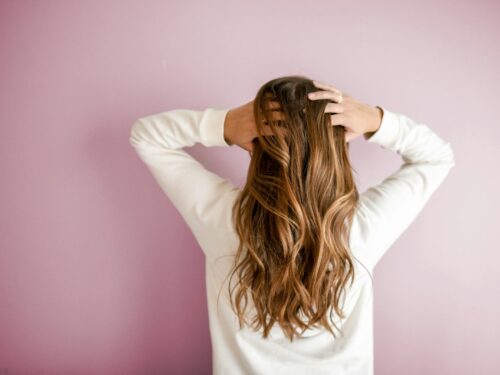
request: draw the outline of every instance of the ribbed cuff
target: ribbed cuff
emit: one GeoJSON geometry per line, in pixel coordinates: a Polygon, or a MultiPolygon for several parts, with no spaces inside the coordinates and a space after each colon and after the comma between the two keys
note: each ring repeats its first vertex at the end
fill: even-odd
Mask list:
{"type": "Polygon", "coordinates": [[[385,147],[389,147],[393,145],[398,136],[399,128],[399,117],[394,113],[381,106],[378,106],[383,112],[381,123],[379,128],[371,137],[367,139],[368,142],[375,143],[385,147]]]}
{"type": "Polygon", "coordinates": [[[224,136],[224,124],[227,113],[230,109],[218,109],[208,108],[203,111],[200,127],[200,135],[201,143],[205,146],[210,147],[215,146],[230,147],[230,145],[225,141],[224,136]]]}

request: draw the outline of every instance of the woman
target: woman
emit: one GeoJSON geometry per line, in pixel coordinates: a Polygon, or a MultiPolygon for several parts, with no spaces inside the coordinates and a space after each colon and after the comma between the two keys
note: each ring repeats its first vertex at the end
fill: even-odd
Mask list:
{"type": "Polygon", "coordinates": [[[286,76],[269,81],[261,87],[253,101],[232,109],[172,110],[139,119],[131,129],[130,142],[191,229],[206,256],[206,278],[214,374],[373,374],[372,276],[373,269],[381,257],[415,218],[454,165],[452,147],[427,126],[383,107],[364,104],[335,87],[300,76],[286,76]],[[354,181],[348,153],[350,140],[362,135],[362,139],[402,155],[401,167],[378,184],[359,194],[354,181]],[[207,147],[236,145],[248,151],[251,157],[245,186],[241,189],[209,170],[181,148],[199,143],[207,147]]]}

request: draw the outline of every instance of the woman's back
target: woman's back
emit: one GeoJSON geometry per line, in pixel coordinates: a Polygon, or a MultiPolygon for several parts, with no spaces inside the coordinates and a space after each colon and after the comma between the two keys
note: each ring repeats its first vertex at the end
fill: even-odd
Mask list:
{"type": "MultiPolygon", "coordinates": [[[[291,342],[276,322],[266,339],[262,339],[262,331],[255,331],[245,326],[239,330],[238,320],[228,302],[227,281],[224,277],[232,267],[231,257],[225,257],[215,261],[207,259],[206,266],[206,285],[212,348],[213,374],[287,374],[368,374],[372,372],[373,361],[372,324],[372,286],[371,277],[363,267],[359,267],[355,281],[349,289],[342,307],[346,317],[341,319],[334,315],[335,322],[343,330],[343,335],[334,339],[330,332],[321,327],[309,329],[291,342]]],[[[249,299],[249,314],[254,314],[253,301],[249,299]]],[[[229,243],[233,244],[238,239],[235,235],[229,243]]],[[[227,249],[231,249],[230,244],[227,249]]]]}
{"type": "MultiPolygon", "coordinates": [[[[229,181],[213,173],[182,149],[198,142],[206,146],[229,146],[224,137],[224,125],[228,109],[206,109],[202,111],[177,109],[141,118],[132,126],[130,142],[189,226],[206,256],[206,284],[213,357],[214,374],[373,374],[373,294],[372,273],[377,262],[415,218],[455,164],[451,146],[425,125],[414,121],[407,116],[379,107],[383,112],[380,128],[366,140],[401,155],[403,161],[399,169],[379,183],[360,194],[349,233],[349,247],[354,257],[355,277],[342,302],[345,319],[334,318],[342,330],[342,335],[334,338],[330,332],[321,327],[307,330],[290,342],[279,325],[274,324],[267,339],[262,337],[262,333],[245,326],[240,329],[237,318],[230,306],[227,275],[232,268],[239,240],[234,228],[232,208],[241,190],[229,181]]],[[[255,310],[250,297],[247,313],[251,316],[255,310]]]]}

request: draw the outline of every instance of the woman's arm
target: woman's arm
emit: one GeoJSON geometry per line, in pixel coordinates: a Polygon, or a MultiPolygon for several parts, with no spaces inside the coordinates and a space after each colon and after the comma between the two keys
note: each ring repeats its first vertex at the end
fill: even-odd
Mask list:
{"type": "Polygon", "coordinates": [[[379,107],[383,112],[381,124],[377,131],[364,138],[369,142],[377,144],[383,148],[398,153],[402,158],[402,163],[397,171],[387,177],[380,183],[369,188],[360,195],[359,206],[354,218],[351,236],[352,248],[359,252],[359,257],[365,260],[364,264],[373,268],[388,249],[405,230],[416,217],[455,164],[453,151],[449,142],[445,141],[426,125],[415,121],[403,114],[392,112],[383,107],[379,107]]]}
{"type": "Polygon", "coordinates": [[[334,86],[313,80],[314,86],[322,90],[307,94],[310,100],[327,99],[333,101],[327,104],[324,112],[331,113],[332,125],[345,127],[346,142],[362,134],[365,140],[377,144],[402,156],[403,162],[397,171],[387,177],[380,183],[361,193],[351,230],[350,247],[364,265],[372,269],[388,249],[416,217],[455,164],[453,151],[450,144],[441,138],[425,124],[419,123],[400,113],[392,112],[381,106],[373,107],[357,100],[334,86]]]}
{"type": "Polygon", "coordinates": [[[217,232],[231,230],[230,206],[236,193],[239,189],[228,180],[208,170],[198,161],[185,151],[182,147],[191,146],[198,142],[207,147],[219,146],[224,147],[230,146],[225,139],[224,123],[228,109],[216,109],[208,108],[202,111],[183,109],[176,109],[140,118],[131,127],[129,142],[134,148],[140,158],[146,165],[163,191],[175,206],[206,253],[217,232]]]}

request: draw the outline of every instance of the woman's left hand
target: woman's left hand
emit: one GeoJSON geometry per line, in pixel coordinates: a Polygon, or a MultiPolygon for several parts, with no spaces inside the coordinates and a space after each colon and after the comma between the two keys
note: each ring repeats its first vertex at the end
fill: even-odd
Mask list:
{"type": "MultiPolygon", "coordinates": [[[[237,145],[251,153],[254,146],[252,141],[258,136],[253,108],[254,106],[254,100],[240,106],[229,110],[226,116],[224,126],[224,140],[230,145],[237,145]]],[[[269,125],[263,124],[263,135],[274,135],[269,125]]],[[[273,118],[279,120],[284,119],[284,115],[279,111],[273,111],[273,118]]]]}

